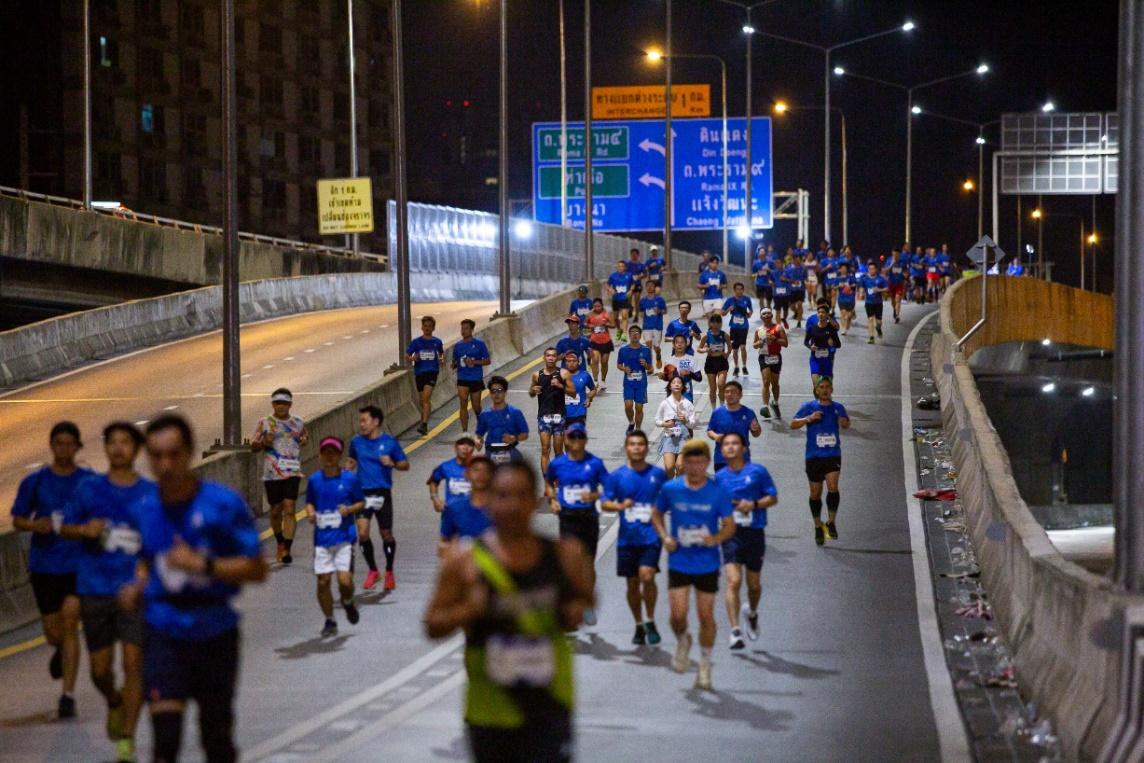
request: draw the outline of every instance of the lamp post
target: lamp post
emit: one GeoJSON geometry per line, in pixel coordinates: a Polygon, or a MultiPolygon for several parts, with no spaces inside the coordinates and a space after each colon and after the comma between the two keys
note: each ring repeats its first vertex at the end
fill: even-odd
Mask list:
{"type": "MultiPolygon", "coordinates": [[[[358,159],[356,85],[356,62],[354,44],[354,15],[353,6],[354,0],[347,0],[347,38],[349,85],[350,144],[351,177],[356,178],[359,170],[358,159]]],[[[355,233],[350,235],[350,243],[352,251],[355,256],[359,254],[359,235],[355,233]]]]}
{"type": "Polygon", "coordinates": [[[224,211],[223,239],[224,251],[222,274],[223,302],[223,444],[238,446],[242,441],[241,398],[240,306],[239,293],[239,256],[237,190],[236,65],[234,0],[223,0],[220,21],[220,47],[222,55],[221,79],[223,147],[224,211]]]}
{"type": "Polygon", "coordinates": [[[912,133],[913,117],[921,113],[921,108],[915,105],[914,97],[917,92],[936,85],[973,75],[984,75],[990,71],[989,65],[983,63],[970,70],[912,85],[908,85],[880,79],[849,71],[841,67],[836,67],[833,72],[839,76],[849,76],[894,88],[907,93],[907,122],[905,222],[904,241],[910,242],[912,233],[912,133]]]}
{"type": "MultiPolygon", "coordinates": [[[[567,89],[564,0],[559,0],[559,49],[561,114],[560,119],[561,125],[560,140],[561,162],[561,225],[566,227],[568,222],[567,205],[567,89]]],[[[586,0],[587,4],[591,0],[586,0]]]]}
{"type": "Polygon", "coordinates": [[[666,0],[665,31],[665,52],[667,59],[665,66],[665,181],[664,259],[668,271],[673,271],[672,232],[672,220],[674,208],[673,197],[673,141],[672,118],[672,17],[672,0],[666,0]]]}
{"type": "Polygon", "coordinates": [[[499,114],[498,163],[499,229],[499,298],[498,315],[503,316],[511,315],[510,249],[509,226],[508,165],[508,123],[507,0],[500,0],[499,29],[500,36],[499,47],[500,54],[499,67],[499,114]]]}
{"type": "Polygon", "coordinates": [[[594,149],[592,140],[591,75],[591,0],[585,0],[584,5],[584,101],[585,105],[584,128],[584,159],[585,181],[584,201],[585,207],[584,241],[585,261],[585,281],[590,282],[595,278],[594,271],[593,201],[592,186],[592,161],[594,149]]]}
{"type": "Polygon", "coordinates": [[[391,9],[393,87],[392,92],[394,135],[394,172],[396,245],[395,260],[389,264],[396,274],[398,319],[398,355],[394,368],[404,366],[407,362],[405,352],[412,338],[410,273],[409,260],[407,159],[405,122],[402,0],[392,0],[391,9]]]}
{"type": "MultiPolygon", "coordinates": [[[[713,60],[719,63],[721,75],[721,109],[722,121],[721,125],[722,137],[722,211],[721,216],[722,226],[722,259],[723,263],[728,263],[728,217],[727,210],[729,163],[728,147],[727,74],[726,62],[722,57],[711,54],[691,54],[674,53],[671,57],[679,59],[713,60]]],[[[667,57],[657,51],[648,51],[645,55],[650,62],[659,62],[667,57]]]]}
{"type": "MultiPolygon", "coordinates": [[[[973,127],[978,131],[975,140],[978,153],[978,171],[976,188],[978,197],[978,240],[984,235],[983,221],[984,161],[984,151],[987,141],[984,134],[987,127],[1000,124],[1000,120],[993,120],[985,122],[976,122],[923,109],[915,104],[912,109],[911,116],[921,115],[930,116],[947,121],[973,127]]],[[[966,188],[967,192],[974,189],[966,188]]]]}
{"type": "MultiPolygon", "coordinates": [[[[841,108],[837,107],[831,107],[833,111],[837,112],[840,118],[842,163],[841,167],[842,171],[841,179],[842,197],[842,217],[843,245],[850,243],[848,235],[848,167],[847,138],[846,118],[841,108]]],[[[776,101],[773,110],[776,115],[782,115],[795,110],[804,111],[821,111],[823,107],[793,106],[784,101],[776,101]]]]}
{"type": "Polygon", "coordinates": [[[1086,262],[1085,251],[1088,238],[1095,239],[1095,234],[1091,237],[1086,238],[1084,217],[1078,214],[1054,212],[1050,213],[1039,206],[1030,214],[1032,218],[1038,221],[1038,225],[1042,226],[1045,218],[1051,217],[1076,219],[1079,223],[1079,235],[1080,289],[1085,290],[1086,272],[1086,262]]]}
{"type": "Polygon", "coordinates": [[[93,198],[92,169],[92,145],[91,48],[90,0],[83,0],[82,12],[83,16],[83,53],[84,57],[83,76],[83,204],[84,210],[91,210],[93,198]]]}

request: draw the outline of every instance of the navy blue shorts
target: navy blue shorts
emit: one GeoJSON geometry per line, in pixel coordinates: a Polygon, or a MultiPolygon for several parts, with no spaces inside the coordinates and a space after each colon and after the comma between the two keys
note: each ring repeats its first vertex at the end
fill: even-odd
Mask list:
{"type": "Polygon", "coordinates": [[[151,702],[193,699],[201,705],[207,703],[229,707],[233,701],[239,661],[239,636],[237,628],[206,640],[183,640],[171,638],[148,625],[144,631],[143,654],[144,699],[151,702]]]}
{"type": "Polygon", "coordinates": [[[750,572],[759,572],[762,568],[765,555],[766,543],[765,528],[737,527],[734,535],[728,540],[723,542],[721,546],[724,564],[740,564],[746,567],[750,572]]]}
{"type": "Polygon", "coordinates": [[[662,544],[658,542],[653,544],[617,546],[617,573],[618,577],[630,578],[638,576],[640,567],[652,567],[658,572],[662,548],[662,544]]]}
{"type": "Polygon", "coordinates": [[[813,375],[829,377],[833,378],[833,355],[825,358],[819,358],[814,356],[812,348],[809,364],[810,364],[810,373],[813,375]]]}
{"type": "Polygon", "coordinates": [[[647,403],[647,386],[646,382],[638,385],[634,384],[629,384],[625,381],[623,388],[623,401],[631,400],[638,404],[643,405],[647,403]]]}

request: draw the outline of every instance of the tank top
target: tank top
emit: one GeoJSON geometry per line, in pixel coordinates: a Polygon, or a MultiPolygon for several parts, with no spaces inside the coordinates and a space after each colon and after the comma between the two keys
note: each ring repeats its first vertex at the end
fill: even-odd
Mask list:
{"type": "Polygon", "coordinates": [[[727,344],[727,339],[724,331],[716,332],[708,330],[706,337],[708,353],[716,357],[722,356],[726,354],[727,344]]]}
{"type": "Polygon", "coordinates": [[[547,373],[541,370],[537,375],[537,382],[541,389],[537,397],[538,401],[538,417],[558,415],[562,418],[565,414],[565,391],[562,383],[559,387],[552,386],[552,379],[561,377],[558,369],[555,373],[547,373]]]}
{"type": "Polygon", "coordinates": [[[541,539],[541,557],[534,569],[514,573],[503,566],[488,547],[478,540],[473,545],[472,552],[482,583],[489,587],[489,606],[486,614],[472,623],[466,636],[465,661],[468,680],[465,720],[471,725],[510,729],[545,725],[546,719],[570,718],[573,698],[572,655],[560,613],[560,604],[570,599],[570,587],[559,562],[554,541],[541,539]]]}
{"type": "Polygon", "coordinates": [[[611,335],[607,325],[609,321],[608,313],[605,311],[597,314],[593,312],[588,315],[586,323],[590,330],[589,340],[593,344],[605,344],[611,341],[611,335]]]}
{"type": "Polygon", "coordinates": [[[761,336],[764,340],[763,354],[769,356],[777,356],[781,355],[782,346],[779,342],[779,337],[780,325],[776,324],[768,328],[764,326],[759,329],[761,336]]]}

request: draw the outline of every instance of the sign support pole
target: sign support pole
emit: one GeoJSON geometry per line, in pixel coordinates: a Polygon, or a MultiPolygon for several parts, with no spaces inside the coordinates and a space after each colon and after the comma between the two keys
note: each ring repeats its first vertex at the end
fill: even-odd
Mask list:
{"type": "Polygon", "coordinates": [[[585,44],[584,62],[585,78],[584,158],[585,180],[584,202],[585,206],[584,246],[585,258],[585,282],[594,281],[594,271],[593,204],[592,161],[594,150],[592,139],[591,34],[591,0],[585,0],[584,6],[585,44]]]}
{"type": "Polygon", "coordinates": [[[666,0],[665,59],[665,169],[664,185],[665,205],[664,234],[664,257],[667,270],[673,271],[672,237],[673,190],[672,175],[673,164],[672,115],[672,70],[673,66],[672,49],[672,0],[666,0]]]}
{"type": "Polygon", "coordinates": [[[396,233],[396,251],[388,267],[396,273],[398,325],[398,354],[396,366],[406,366],[405,351],[412,339],[410,272],[408,230],[408,194],[406,168],[407,161],[404,100],[402,0],[392,0],[391,7],[394,134],[394,178],[396,209],[395,219],[396,233]]]}
{"type": "Polygon", "coordinates": [[[499,301],[498,316],[507,316],[511,314],[510,242],[509,237],[508,152],[508,91],[507,0],[500,0],[500,50],[499,73],[499,126],[498,159],[499,231],[499,301]]]}
{"type": "Polygon", "coordinates": [[[239,276],[239,257],[236,161],[237,156],[234,0],[223,0],[221,23],[222,77],[222,110],[224,177],[224,218],[223,235],[224,251],[222,271],[223,315],[223,443],[228,446],[239,446],[242,441],[239,276]]]}

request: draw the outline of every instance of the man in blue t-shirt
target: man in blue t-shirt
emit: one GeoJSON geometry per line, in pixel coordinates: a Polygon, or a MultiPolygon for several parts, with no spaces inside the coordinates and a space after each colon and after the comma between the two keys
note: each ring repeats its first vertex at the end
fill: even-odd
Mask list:
{"type": "Polygon", "coordinates": [[[606,282],[607,289],[611,296],[612,311],[618,327],[616,338],[620,341],[624,341],[630,313],[632,306],[632,295],[634,290],[635,278],[627,269],[627,264],[622,259],[616,262],[616,269],[608,278],[606,282]]]}
{"type": "Polygon", "coordinates": [[[80,483],[93,472],[76,465],[75,457],[82,445],[78,427],[70,421],[60,421],[51,428],[49,443],[53,457],[50,465],[39,468],[21,481],[11,511],[15,530],[32,534],[29,552],[30,585],[41,617],[44,638],[54,650],[48,668],[53,679],[63,679],[63,689],[58,704],[59,718],[75,717],[74,689],[79,660],[78,629],[80,606],[76,593],[76,573],[79,549],[77,543],[60,535],[66,507],[80,483]]]}
{"type": "Polygon", "coordinates": [[[667,304],[664,298],[660,295],[658,283],[649,279],[645,285],[645,294],[639,301],[639,311],[642,315],[642,337],[644,345],[653,351],[657,369],[662,366],[661,346],[663,339],[663,317],[667,312],[667,304]]]}
{"type": "Polygon", "coordinates": [[[381,429],[384,418],[383,410],[373,404],[359,409],[359,433],[351,439],[347,455],[351,462],[350,468],[356,471],[364,493],[364,505],[356,514],[357,537],[369,570],[362,586],[369,591],[376,585],[380,577],[370,536],[371,518],[376,520],[382,540],[386,563],[384,590],[390,591],[395,589],[394,563],[396,543],[393,531],[392,470],[408,471],[410,467],[406,454],[397,439],[381,429]]]}
{"type": "Polygon", "coordinates": [[[319,457],[321,469],[308,478],[305,501],[305,512],[314,526],[314,572],[317,577],[317,599],[325,620],[321,633],[322,638],[335,636],[339,628],[333,614],[333,599],[330,589],[331,578],[336,574],[342,607],[350,624],[356,624],[360,617],[354,602],[353,547],[356,537],[354,514],[365,507],[365,497],[359,478],[352,471],[342,469],[340,462],[344,448],[342,440],[336,437],[326,437],[319,443],[319,457]]]}
{"type": "Polygon", "coordinates": [[[847,335],[854,318],[858,288],[858,281],[851,272],[849,265],[840,262],[831,292],[835,297],[835,304],[839,311],[840,335],[847,335]]]}
{"type": "Polygon", "coordinates": [[[735,510],[733,516],[736,526],[735,534],[722,544],[723,570],[727,583],[725,602],[731,627],[729,647],[734,651],[745,648],[740,618],[746,621],[748,638],[753,641],[758,640],[758,607],[761,596],[761,571],[764,561],[766,542],[767,509],[777,503],[777,488],[767,469],[761,465],[745,461],[746,439],[737,432],[727,432],[718,447],[725,459],[726,467],[716,473],[715,479],[729,494],[735,510]],[[741,606],[740,590],[745,568],[749,604],[741,606]]]}
{"type": "Polygon", "coordinates": [[[577,290],[577,296],[571,301],[569,309],[569,315],[578,317],[580,328],[586,327],[586,320],[588,315],[592,309],[593,301],[589,296],[589,288],[585,285],[580,285],[577,290]]]}
{"type": "Polygon", "coordinates": [[[658,595],[656,580],[662,548],[662,544],[651,522],[659,491],[668,478],[664,469],[647,463],[648,443],[646,434],[638,429],[627,433],[625,440],[627,464],[608,475],[600,503],[601,510],[618,513],[620,526],[617,542],[617,575],[626,579],[628,605],[636,624],[632,642],[636,645],[657,645],[662,641],[653,617],[658,595]]]}
{"type": "Polygon", "coordinates": [[[760,251],[751,266],[751,272],[754,278],[756,298],[759,300],[760,312],[763,307],[771,307],[773,296],[773,272],[771,262],[764,252],[760,251]]]}
{"type": "Polygon", "coordinates": [[[140,561],[145,572],[121,590],[119,603],[134,610],[142,601],[144,614],[144,695],[148,699],[153,730],[154,760],[178,760],[186,702],[193,699],[198,705],[200,740],[207,760],[235,760],[233,703],[239,663],[239,615],[231,603],[244,583],[264,581],[267,573],[257,530],[245,500],[228,486],[199,479],[190,468],[196,452],[190,425],[180,416],[164,414],[147,425],[145,447],[159,488],[134,504],[140,539],[140,561]]]}
{"type": "Polygon", "coordinates": [[[442,512],[446,504],[451,501],[469,494],[471,486],[466,476],[466,466],[475,449],[475,441],[471,435],[463,434],[454,443],[455,457],[442,462],[436,466],[427,481],[431,503],[438,513],[442,512]],[[440,487],[444,484],[444,496],[440,492],[440,487]]]}
{"type": "Polygon", "coordinates": [[[444,347],[442,341],[433,335],[435,328],[435,319],[429,315],[421,319],[422,336],[414,338],[406,349],[407,360],[412,364],[416,388],[418,392],[421,415],[421,422],[416,430],[424,436],[428,431],[428,422],[431,411],[431,397],[438,379],[440,365],[444,358],[444,347]]]}
{"type": "Polygon", "coordinates": [[[887,279],[878,273],[878,264],[871,260],[867,264],[867,273],[860,278],[858,283],[864,294],[865,310],[867,319],[868,337],[868,344],[875,344],[875,331],[879,338],[883,336],[882,324],[883,314],[883,295],[888,289],[887,279]]]}
{"type": "Polygon", "coordinates": [[[845,408],[832,400],[833,385],[829,377],[822,377],[815,383],[815,400],[804,403],[790,422],[790,427],[793,431],[806,426],[806,472],[809,484],[810,508],[815,525],[815,543],[822,547],[826,535],[832,540],[839,538],[835,521],[840,503],[839,482],[841,463],[840,430],[850,426],[850,420],[845,408]],[[825,526],[821,520],[822,498],[822,489],[824,480],[827,487],[828,519],[825,526]]]}
{"type": "Polygon", "coordinates": [[[638,302],[642,294],[647,270],[645,263],[641,261],[639,248],[631,248],[629,260],[626,263],[626,270],[633,278],[633,283],[629,301],[631,309],[634,311],[638,306],[638,302]]]}
{"type": "Polygon", "coordinates": [[[121,611],[117,598],[120,589],[135,579],[137,557],[141,543],[134,507],[137,502],[155,491],[155,484],[136,474],[134,463],[144,439],[138,428],[128,422],[114,422],[103,429],[103,443],[109,467],[107,475],[90,475],[80,483],[67,506],[60,535],[80,542],[77,569],[77,588],[92,681],[108,705],[107,729],[116,744],[118,760],[134,760],[134,733],[143,698],[142,681],[143,622],[140,613],[121,611]],[[114,647],[117,641],[120,645],[124,678],[121,690],[116,687],[114,647]]]}
{"type": "Polygon", "coordinates": [[[644,406],[647,402],[648,375],[655,372],[652,362],[652,353],[650,349],[642,345],[642,327],[633,324],[630,329],[629,343],[621,347],[617,354],[617,368],[624,374],[623,383],[624,410],[628,421],[628,432],[642,428],[644,406]]]}
{"type": "Polygon", "coordinates": [[[565,397],[565,421],[567,425],[578,423],[586,426],[587,411],[597,393],[597,388],[594,380],[586,365],[582,365],[579,356],[569,349],[564,356],[564,367],[569,371],[571,380],[576,391],[575,395],[565,397]]]}
{"type": "Polygon", "coordinates": [[[740,382],[732,381],[724,384],[724,395],[725,403],[712,411],[707,428],[707,436],[715,442],[714,468],[716,473],[726,466],[726,462],[719,446],[725,434],[734,432],[740,435],[744,442],[744,459],[750,462],[750,452],[749,437],[759,437],[762,433],[762,428],[754,411],[748,407],[741,405],[743,390],[740,382]]]}
{"type": "Polygon", "coordinates": [[[723,302],[723,290],[729,281],[724,272],[719,269],[719,257],[712,256],[707,263],[707,268],[699,273],[697,287],[701,292],[703,317],[709,317],[712,313],[717,312],[721,309],[723,302]]]}
{"type": "Polygon", "coordinates": [[[465,478],[471,492],[453,498],[445,504],[440,520],[438,553],[441,557],[453,543],[460,539],[474,539],[480,537],[492,524],[488,511],[488,492],[492,477],[493,463],[484,455],[473,455],[468,458],[465,470],[465,478]]]}
{"type": "MultiPolygon", "coordinates": [[[[565,453],[552,460],[544,474],[546,495],[553,513],[558,515],[560,538],[576,538],[582,545],[588,559],[589,581],[594,591],[596,580],[594,561],[598,549],[599,531],[599,518],[596,505],[608,472],[602,460],[586,450],[587,432],[583,424],[573,424],[567,427],[565,434],[565,453]]],[[[590,626],[596,624],[597,620],[594,610],[584,611],[584,623],[590,626]]]]}
{"type": "Polygon", "coordinates": [[[452,347],[452,366],[456,374],[457,390],[460,423],[462,432],[468,432],[470,405],[474,415],[480,416],[482,395],[485,385],[483,379],[484,367],[491,365],[491,357],[487,345],[482,339],[474,337],[475,322],[471,319],[463,319],[460,324],[461,338],[452,347]]]}
{"type": "Polygon", "coordinates": [[[885,263],[883,272],[888,284],[888,292],[891,299],[894,320],[895,324],[900,322],[901,303],[906,290],[906,282],[908,275],[908,266],[903,260],[900,250],[895,247],[891,252],[890,260],[885,263]]]}
{"type": "Polygon", "coordinates": [[[753,314],[752,301],[745,293],[744,283],[738,282],[733,285],[733,295],[725,300],[721,308],[721,315],[730,317],[727,324],[731,342],[731,356],[734,367],[733,376],[739,376],[741,370],[743,375],[747,375],[747,344],[750,318],[753,314]]]}
{"type": "Polygon", "coordinates": [[[672,629],[678,639],[671,665],[676,672],[683,673],[689,668],[692,638],[688,628],[689,589],[695,588],[696,608],[700,624],[699,635],[701,653],[696,688],[711,690],[711,656],[716,634],[714,608],[721,562],[720,545],[734,534],[735,526],[730,496],[718,483],[708,477],[707,470],[711,460],[710,449],[706,441],[696,438],[685,443],[681,450],[683,474],[665,484],[660,490],[652,522],[668,553],[668,582],[672,629]],[[670,534],[667,529],[666,516],[671,513],[670,534]]]}
{"type": "Polygon", "coordinates": [[[517,445],[527,439],[529,435],[528,423],[523,413],[517,408],[507,403],[508,380],[501,376],[494,376],[489,381],[488,387],[493,404],[480,413],[476,430],[478,449],[483,447],[489,458],[495,463],[520,460],[524,457],[517,451],[517,445]]]}
{"type": "Polygon", "coordinates": [[[647,278],[645,284],[646,289],[646,282],[655,282],[659,288],[662,288],[663,273],[666,268],[666,261],[660,254],[658,248],[653,246],[649,251],[649,256],[646,263],[647,278]]]}
{"type": "Polygon", "coordinates": [[[556,344],[556,349],[561,361],[562,367],[567,368],[563,361],[568,352],[572,352],[577,356],[580,368],[587,368],[591,343],[588,337],[584,336],[581,331],[581,325],[575,315],[569,315],[565,320],[568,330],[568,336],[561,338],[556,344]]]}
{"type": "Polygon", "coordinates": [[[663,337],[670,343],[677,335],[685,338],[687,354],[695,354],[691,345],[693,339],[700,339],[703,333],[697,322],[689,318],[691,307],[691,303],[687,301],[681,301],[678,308],[680,317],[669,322],[663,337]]]}

